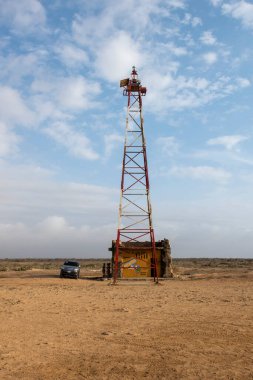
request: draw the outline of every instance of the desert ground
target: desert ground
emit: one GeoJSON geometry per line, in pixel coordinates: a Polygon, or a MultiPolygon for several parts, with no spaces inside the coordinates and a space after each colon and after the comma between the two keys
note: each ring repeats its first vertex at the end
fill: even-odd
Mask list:
{"type": "Polygon", "coordinates": [[[58,267],[62,260],[0,260],[0,379],[7,380],[38,380],[119,379],[253,379],[253,260],[210,260],[174,260],[175,278],[168,280],[162,280],[158,286],[149,280],[143,281],[119,281],[118,285],[112,286],[110,280],[100,280],[96,279],[101,273],[102,260],[82,260],[81,279],[60,279],[58,267]]]}

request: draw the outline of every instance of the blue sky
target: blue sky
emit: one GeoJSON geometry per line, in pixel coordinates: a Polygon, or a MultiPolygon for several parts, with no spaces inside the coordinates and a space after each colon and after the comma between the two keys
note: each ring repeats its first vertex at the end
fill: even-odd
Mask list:
{"type": "Polygon", "coordinates": [[[0,253],[0,257],[108,257],[107,249],[116,237],[117,218],[126,108],[126,101],[119,86],[119,80],[129,76],[132,65],[136,65],[143,85],[149,88],[143,105],[150,174],[152,207],[156,239],[170,238],[174,257],[252,257],[253,238],[252,203],[253,168],[252,142],[253,22],[253,2],[241,0],[204,0],[198,1],[176,0],[126,0],[121,2],[110,0],[53,0],[0,0],[0,253]]]}

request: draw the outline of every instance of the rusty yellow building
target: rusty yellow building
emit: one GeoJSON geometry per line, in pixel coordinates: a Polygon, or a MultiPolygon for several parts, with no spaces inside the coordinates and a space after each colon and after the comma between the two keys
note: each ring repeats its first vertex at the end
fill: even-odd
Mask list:
{"type": "MultiPolygon", "coordinates": [[[[149,246],[147,242],[137,242],[135,243],[121,243],[119,247],[119,257],[118,274],[118,278],[143,278],[154,277],[153,261],[152,252],[152,247],[149,246]]],[[[156,242],[156,251],[157,265],[158,277],[162,278],[167,277],[173,277],[170,245],[168,240],[166,239],[156,242]]],[[[114,262],[115,248],[116,242],[112,240],[112,247],[108,250],[112,251],[112,269],[114,266],[114,262]]]]}

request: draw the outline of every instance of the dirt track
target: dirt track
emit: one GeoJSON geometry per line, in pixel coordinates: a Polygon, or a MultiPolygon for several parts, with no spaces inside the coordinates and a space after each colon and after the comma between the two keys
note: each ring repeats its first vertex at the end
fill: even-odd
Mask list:
{"type": "Polygon", "coordinates": [[[118,286],[108,286],[108,281],[100,282],[85,279],[75,280],[56,278],[56,271],[30,271],[25,273],[7,272],[0,274],[0,378],[4,380],[17,379],[31,380],[65,379],[171,379],[253,379],[253,291],[252,272],[244,276],[183,281],[178,279],[167,281],[155,286],[152,282],[140,282],[122,283],[118,286]]]}

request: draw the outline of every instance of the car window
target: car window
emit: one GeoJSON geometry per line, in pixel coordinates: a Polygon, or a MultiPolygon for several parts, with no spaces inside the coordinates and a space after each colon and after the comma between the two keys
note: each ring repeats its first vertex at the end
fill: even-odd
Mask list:
{"type": "Polygon", "coordinates": [[[64,265],[75,266],[79,266],[79,263],[77,262],[70,261],[66,261],[65,260],[64,265]]]}

